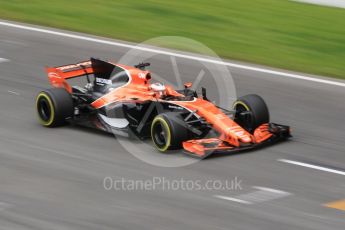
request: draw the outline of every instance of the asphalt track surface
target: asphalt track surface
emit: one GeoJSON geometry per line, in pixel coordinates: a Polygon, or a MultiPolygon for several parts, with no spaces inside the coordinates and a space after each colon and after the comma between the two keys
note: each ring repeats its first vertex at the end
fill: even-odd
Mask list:
{"type": "MultiPolygon", "coordinates": [[[[117,59],[127,52],[127,48],[62,37],[4,26],[0,26],[0,136],[0,229],[137,229],[261,229],[265,230],[318,229],[344,229],[345,223],[344,212],[336,209],[325,207],[325,203],[345,199],[345,176],[335,172],[345,172],[345,101],[345,87],[332,85],[230,67],[236,86],[237,94],[257,93],[263,96],[270,108],[272,121],[290,125],[294,136],[292,140],[268,148],[241,154],[216,157],[183,167],[175,168],[158,167],[142,162],[126,151],[113,136],[78,127],[65,127],[53,129],[43,128],[38,124],[34,108],[34,98],[41,89],[49,87],[46,75],[43,70],[44,65],[63,65],[86,59],[91,56],[117,59]],[[142,191],[108,191],[102,186],[105,177],[147,180],[158,177],[171,181],[180,179],[191,180],[226,180],[238,177],[242,182],[242,189],[232,190],[191,190],[187,189],[142,191]],[[247,197],[261,187],[273,189],[261,202],[256,202],[254,194],[254,202],[241,203],[237,200],[253,199],[247,197]],[[278,159],[302,162],[333,170],[324,171],[283,162],[278,159]],[[283,195],[270,199],[275,190],[280,190],[283,195]]],[[[153,58],[151,69],[164,72],[168,78],[171,73],[169,59],[153,58]]],[[[180,71],[186,75],[195,76],[194,64],[187,60],[176,58],[180,71]]]]}

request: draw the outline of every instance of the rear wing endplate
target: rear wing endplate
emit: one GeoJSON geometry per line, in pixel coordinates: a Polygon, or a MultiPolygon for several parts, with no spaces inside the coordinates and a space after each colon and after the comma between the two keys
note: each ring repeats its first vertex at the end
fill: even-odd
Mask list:
{"type": "Polygon", "coordinates": [[[66,79],[68,79],[83,76],[94,73],[94,71],[92,67],[91,61],[85,61],[79,63],[61,66],[55,67],[46,67],[46,72],[47,72],[50,83],[55,87],[62,87],[66,88],[67,91],[71,93],[72,91],[71,86],[67,83],[66,79]]]}

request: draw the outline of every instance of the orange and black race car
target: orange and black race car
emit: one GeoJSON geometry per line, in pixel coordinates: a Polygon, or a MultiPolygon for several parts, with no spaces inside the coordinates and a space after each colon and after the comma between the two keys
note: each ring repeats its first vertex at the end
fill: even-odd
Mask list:
{"type": "Polygon", "coordinates": [[[142,63],[132,67],[92,58],[88,61],[75,64],[50,68],[46,69],[52,88],[40,92],[35,100],[39,119],[42,125],[49,127],[59,126],[68,123],[74,123],[93,127],[117,134],[142,138],[151,138],[157,149],[162,152],[172,149],[183,148],[190,156],[204,158],[215,152],[231,152],[255,148],[290,137],[290,127],[269,122],[269,111],[264,101],[260,96],[252,94],[241,97],[233,104],[233,110],[222,109],[207,99],[206,90],[202,89],[202,95],[198,95],[191,87],[192,83],[184,83],[184,89],[175,90],[171,86],[158,83],[150,83],[151,76],[149,71],[145,70],[149,63],[142,63]],[[82,76],[85,81],[85,86],[71,86],[66,80],[82,76]]]}

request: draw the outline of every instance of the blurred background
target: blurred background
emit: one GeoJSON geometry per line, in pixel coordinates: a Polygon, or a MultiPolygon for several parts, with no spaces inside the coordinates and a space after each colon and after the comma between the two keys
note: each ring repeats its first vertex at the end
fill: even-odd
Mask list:
{"type": "MultiPolygon", "coordinates": [[[[83,32],[136,42],[140,42],[153,37],[165,35],[184,36],[201,42],[208,46],[221,56],[227,58],[316,74],[345,78],[345,10],[337,7],[327,7],[286,0],[216,0],[211,2],[204,0],[175,1],[143,0],[120,1],[100,0],[66,0],[52,1],[36,0],[26,1],[16,0],[10,1],[0,0],[0,18],[13,20],[83,32]]],[[[341,6],[342,0],[308,0],[315,2],[341,6]]]]}

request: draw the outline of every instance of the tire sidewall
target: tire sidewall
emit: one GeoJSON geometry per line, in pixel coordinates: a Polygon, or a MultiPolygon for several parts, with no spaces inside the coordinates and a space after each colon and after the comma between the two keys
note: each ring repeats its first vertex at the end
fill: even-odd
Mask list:
{"type": "Polygon", "coordinates": [[[50,88],[52,89],[47,89],[40,92],[37,97],[36,102],[36,109],[38,113],[39,119],[42,125],[49,127],[59,126],[60,125],[65,124],[66,120],[67,119],[72,117],[73,115],[74,109],[73,104],[73,100],[70,94],[63,88],[50,88]],[[48,101],[50,112],[51,110],[51,115],[50,119],[46,122],[42,119],[39,113],[38,108],[39,99],[43,97],[48,101]]]}
{"type": "Polygon", "coordinates": [[[170,149],[177,149],[181,148],[182,144],[182,142],[188,139],[189,139],[188,130],[184,121],[179,113],[171,112],[167,112],[157,115],[154,119],[151,128],[151,135],[152,137],[153,133],[152,129],[155,122],[164,120],[164,122],[167,126],[169,130],[169,138],[167,146],[163,149],[158,147],[154,141],[154,143],[159,150],[163,152],[170,149]]]}
{"type": "Polygon", "coordinates": [[[40,123],[45,126],[50,126],[54,123],[55,111],[55,106],[54,102],[50,96],[44,91],[43,91],[39,93],[36,100],[36,108],[38,115],[40,123]],[[48,103],[50,112],[50,116],[48,120],[49,121],[45,121],[41,116],[39,109],[39,104],[41,99],[46,100],[48,103]]]}
{"type": "Polygon", "coordinates": [[[250,94],[239,98],[234,104],[234,110],[237,105],[241,105],[245,107],[247,110],[251,112],[251,119],[253,119],[250,125],[251,126],[249,131],[253,131],[259,126],[265,123],[269,123],[269,111],[267,106],[264,100],[259,96],[255,94],[250,94]]]}

